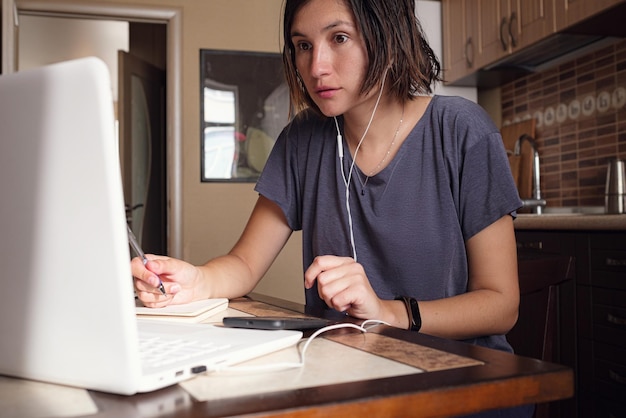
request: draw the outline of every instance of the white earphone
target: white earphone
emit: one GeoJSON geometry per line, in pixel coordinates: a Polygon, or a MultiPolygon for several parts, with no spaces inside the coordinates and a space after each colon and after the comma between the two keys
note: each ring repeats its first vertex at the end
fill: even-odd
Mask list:
{"type": "Polygon", "coordinates": [[[347,178],[346,177],[344,172],[343,161],[344,154],[343,147],[343,139],[336,116],[334,118],[337,134],[337,139],[338,155],[342,177],[346,190],[345,194],[346,202],[346,208],[348,219],[348,223],[350,235],[350,241],[354,260],[357,261],[357,254],[354,237],[353,224],[350,206],[350,186],[352,175],[358,152],[364,139],[368,132],[381,99],[385,84],[386,77],[389,67],[385,70],[380,90],[373,110],[364,132],[356,147],[353,158],[347,178]]]}

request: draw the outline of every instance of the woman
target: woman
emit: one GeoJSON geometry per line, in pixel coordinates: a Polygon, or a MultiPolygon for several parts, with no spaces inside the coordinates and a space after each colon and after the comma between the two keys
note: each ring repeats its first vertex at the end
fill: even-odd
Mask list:
{"type": "Polygon", "coordinates": [[[132,262],[137,294],[146,305],[155,307],[213,297],[235,298],[250,292],[261,279],[294,230],[303,230],[304,283],[308,307],[328,307],[358,318],[383,320],[394,326],[508,351],[512,351],[504,336],[517,320],[519,297],[513,215],[521,205],[498,130],[479,106],[458,97],[428,96],[433,82],[439,81],[439,64],[427,43],[414,14],[414,0],[286,0],[284,16],[284,65],[294,107],[300,111],[279,137],[256,187],[260,195],[242,236],[230,252],[199,267],[167,257],[152,256],[145,267],[138,258],[132,262]],[[158,292],[159,275],[168,295],[158,292]]]}

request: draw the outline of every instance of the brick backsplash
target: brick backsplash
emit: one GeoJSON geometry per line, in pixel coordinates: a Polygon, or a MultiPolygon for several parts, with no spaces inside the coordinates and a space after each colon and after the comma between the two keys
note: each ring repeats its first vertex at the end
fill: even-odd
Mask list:
{"type": "Polygon", "coordinates": [[[523,76],[502,86],[501,92],[503,125],[529,118],[536,118],[536,137],[541,164],[541,179],[542,194],[550,206],[604,206],[604,192],[607,162],[614,157],[626,158],[626,40],[621,40],[598,51],[546,71],[523,76]]]}

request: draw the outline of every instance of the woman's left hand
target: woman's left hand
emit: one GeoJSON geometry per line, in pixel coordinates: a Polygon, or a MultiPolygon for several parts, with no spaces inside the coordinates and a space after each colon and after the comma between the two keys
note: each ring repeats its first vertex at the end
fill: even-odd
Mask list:
{"type": "Polygon", "coordinates": [[[383,317],[383,304],[372,288],[362,265],[356,262],[352,258],[327,255],[316,257],[305,273],[305,288],[309,289],[313,287],[315,281],[317,281],[317,288],[319,296],[324,300],[329,307],[341,312],[345,312],[354,317],[364,319],[379,319],[383,317]]]}

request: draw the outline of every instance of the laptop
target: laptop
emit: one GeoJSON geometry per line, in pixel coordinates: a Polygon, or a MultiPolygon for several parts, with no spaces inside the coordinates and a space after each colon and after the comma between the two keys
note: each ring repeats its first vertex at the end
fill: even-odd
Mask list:
{"type": "Polygon", "coordinates": [[[210,325],[141,320],[136,317],[119,158],[115,130],[111,85],[107,66],[98,58],[90,57],[0,76],[0,267],[0,336],[0,374],[120,394],[152,391],[188,379],[201,372],[240,362],[294,345],[303,335],[298,331],[270,331],[233,329],[210,325]],[[177,343],[189,344],[203,341],[215,351],[191,358],[157,348],[157,341],[173,337],[177,343]],[[140,347],[166,358],[157,365],[149,366],[142,362],[140,347]]]}

